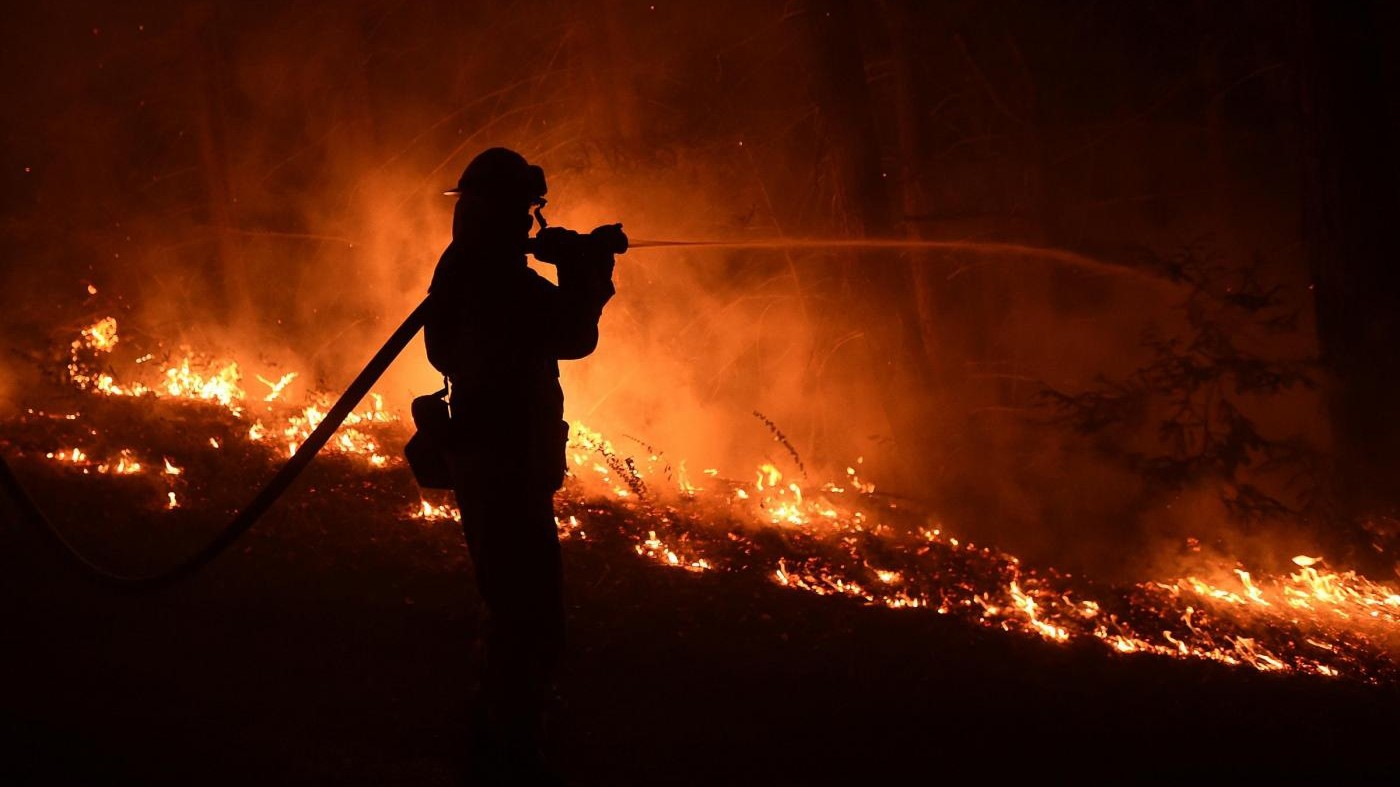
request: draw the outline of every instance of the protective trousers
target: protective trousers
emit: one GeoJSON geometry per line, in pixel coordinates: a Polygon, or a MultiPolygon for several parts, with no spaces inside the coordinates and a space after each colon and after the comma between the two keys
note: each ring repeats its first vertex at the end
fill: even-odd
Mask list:
{"type": "Polygon", "coordinates": [[[510,745],[532,746],[538,743],[539,727],[563,645],[564,623],[561,556],[554,515],[552,490],[529,487],[480,468],[470,461],[454,462],[454,488],[480,595],[490,612],[481,695],[490,735],[510,745]]]}

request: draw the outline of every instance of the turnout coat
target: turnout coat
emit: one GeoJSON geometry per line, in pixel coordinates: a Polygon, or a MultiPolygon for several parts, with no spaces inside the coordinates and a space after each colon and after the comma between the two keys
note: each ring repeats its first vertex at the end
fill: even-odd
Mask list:
{"type": "Polygon", "coordinates": [[[424,332],[428,361],[450,381],[451,434],[449,451],[484,482],[553,492],[563,484],[568,426],[563,420],[563,397],[557,361],[582,358],[592,353],[598,343],[598,323],[603,307],[615,292],[612,281],[613,255],[582,256],[558,261],[558,286],[528,267],[523,255],[489,259],[455,242],[443,252],[430,287],[430,306],[424,332]]]}

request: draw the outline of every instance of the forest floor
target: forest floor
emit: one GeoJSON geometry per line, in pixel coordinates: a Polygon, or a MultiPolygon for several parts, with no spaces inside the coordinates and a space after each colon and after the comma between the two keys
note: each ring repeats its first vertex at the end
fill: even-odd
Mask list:
{"type": "MultiPolygon", "coordinates": [[[[869,783],[892,778],[922,784],[1023,772],[1074,783],[1142,781],[1172,771],[1204,778],[1227,771],[1253,775],[1318,768],[1379,768],[1392,759],[1398,690],[1344,679],[1270,675],[1211,663],[1114,654],[1100,645],[1058,645],[917,610],[897,610],[796,592],[750,575],[678,571],[643,558],[596,507],[586,540],[565,541],[570,636],[550,732],[555,760],[573,785],[869,783]]],[[[455,784],[465,747],[482,617],[464,544],[455,522],[412,519],[419,495],[403,467],[369,474],[345,458],[322,457],[272,512],[229,553],[193,578],[157,593],[121,594],[84,582],[6,513],[0,532],[0,611],[3,621],[0,784],[455,784]]],[[[229,445],[220,465],[189,462],[188,475],[213,479],[172,513],[152,504],[162,492],[75,473],[26,454],[13,464],[36,498],[79,544],[109,563],[159,565],[198,544],[273,466],[266,454],[229,445]]],[[[181,436],[177,412],[165,411],[166,434],[181,436]]],[[[5,446],[7,458],[26,446],[23,435],[5,446]]]]}

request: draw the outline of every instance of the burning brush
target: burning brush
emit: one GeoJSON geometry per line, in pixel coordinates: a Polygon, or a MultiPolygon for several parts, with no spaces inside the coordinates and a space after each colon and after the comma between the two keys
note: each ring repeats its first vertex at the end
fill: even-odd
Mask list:
{"type": "MultiPolygon", "coordinates": [[[[621,537],[641,559],[687,571],[755,576],[791,590],[894,609],[953,616],[972,624],[1059,644],[1097,642],[1112,652],[1208,661],[1263,671],[1390,682],[1400,678],[1400,590],[1330,566],[1320,557],[1299,554],[1288,571],[1269,573],[1229,564],[1183,577],[1144,581],[1126,586],[1101,584],[1046,568],[1031,568],[1014,555],[959,539],[929,515],[881,496],[852,463],[841,478],[815,484],[776,424],[758,415],[786,453],[747,476],[706,468],[698,479],[643,441],[643,456],[622,453],[604,435],[575,423],[569,441],[570,476],[560,501],[559,536],[586,543],[621,537]],[[792,462],[794,473],[785,472],[779,462],[792,462]]],[[[292,405],[294,373],[264,376],[250,395],[239,363],[189,353],[159,362],[147,353],[114,370],[114,350],[123,343],[116,320],[109,317],[85,327],[69,347],[66,377],[86,396],[188,402],[220,412],[240,425],[230,436],[209,435],[209,450],[227,450],[226,439],[273,449],[263,456],[293,455],[326,415],[327,397],[309,393],[292,405]]],[[[89,439],[51,446],[37,456],[72,476],[159,477],[164,486],[154,509],[199,508],[185,492],[183,459],[128,446],[111,450],[98,439],[100,424],[85,424],[81,412],[50,414],[30,410],[21,420],[41,436],[67,431],[89,439]]],[[[371,475],[403,469],[395,448],[407,431],[379,396],[368,407],[352,413],[328,447],[353,462],[350,471],[371,475]]],[[[431,525],[459,519],[452,506],[421,500],[403,515],[431,525]]]]}

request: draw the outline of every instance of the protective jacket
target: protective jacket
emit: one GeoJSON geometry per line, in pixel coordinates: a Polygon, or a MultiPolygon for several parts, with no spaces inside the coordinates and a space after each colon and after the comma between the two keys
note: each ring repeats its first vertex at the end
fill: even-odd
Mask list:
{"type": "Polygon", "coordinates": [[[614,261],[612,255],[558,261],[558,286],[533,271],[522,256],[488,259],[455,242],[443,252],[430,287],[430,312],[424,329],[428,361],[450,380],[454,451],[492,483],[519,482],[531,488],[555,490],[563,483],[567,426],[563,421],[563,398],[557,361],[585,357],[596,348],[601,310],[615,292],[611,278],[614,261]]]}

